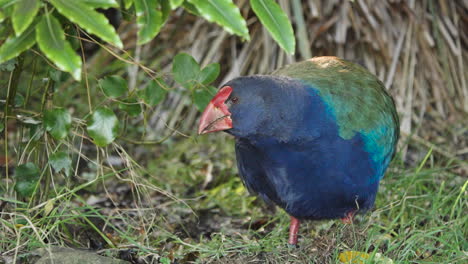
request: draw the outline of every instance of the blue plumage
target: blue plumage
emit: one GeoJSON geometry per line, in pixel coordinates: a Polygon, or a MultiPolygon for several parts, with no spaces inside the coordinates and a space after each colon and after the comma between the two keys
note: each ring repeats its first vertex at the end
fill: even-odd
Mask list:
{"type": "Polygon", "coordinates": [[[333,115],[329,113],[323,100],[314,89],[294,80],[286,80],[282,78],[276,78],[255,76],[239,78],[225,85],[236,87],[232,94],[242,99],[247,97],[242,93],[248,93],[251,97],[258,93],[264,100],[262,104],[257,104],[253,112],[268,113],[267,118],[263,115],[256,115],[255,122],[242,122],[244,107],[241,103],[230,107],[233,121],[233,129],[226,131],[236,136],[236,155],[240,174],[249,190],[257,193],[267,201],[271,200],[297,219],[321,219],[346,217],[347,213],[356,209],[368,209],[373,203],[378,184],[371,180],[376,173],[369,153],[365,151],[365,144],[362,134],[358,133],[352,138],[347,140],[340,137],[338,127],[333,115]],[[268,96],[260,95],[268,91],[276,91],[268,96]]]}
{"type": "Polygon", "coordinates": [[[379,183],[394,153],[398,135],[398,120],[392,99],[385,91],[380,81],[374,76],[361,67],[333,57],[322,57],[280,69],[270,76],[254,76],[237,78],[225,84],[208,106],[201,118],[199,132],[204,133],[224,130],[236,138],[236,155],[239,172],[247,188],[267,201],[275,203],[293,217],[291,227],[289,244],[297,244],[298,219],[331,219],[335,218],[350,219],[358,211],[365,211],[373,206],[379,183]]]}

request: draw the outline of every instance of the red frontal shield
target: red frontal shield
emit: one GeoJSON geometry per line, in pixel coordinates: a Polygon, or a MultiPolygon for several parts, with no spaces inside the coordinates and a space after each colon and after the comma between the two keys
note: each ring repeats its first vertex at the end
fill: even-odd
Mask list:
{"type": "Polygon", "coordinates": [[[198,131],[199,134],[203,134],[213,132],[225,130],[232,128],[231,114],[225,102],[228,98],[232,92],[232,87],[228,86],[223,86],[218,92],[209,103],[205,109],[200,119],[198,131]]]}

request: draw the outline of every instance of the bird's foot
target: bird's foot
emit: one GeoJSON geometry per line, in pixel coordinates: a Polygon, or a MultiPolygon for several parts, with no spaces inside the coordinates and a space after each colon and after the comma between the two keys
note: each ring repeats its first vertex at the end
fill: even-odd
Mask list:
{"type": "Polygon", "coordinates": [[[345,224],[352,224],[354,219],[355,211],[351,211],[346,214],[346,217],[342,218],[341,219],[342,223],[345,224]]]}
{"type": "Polygon", "coordinates": [[[298,232],[300,224],[300,220],[292,216],[291,215],[291,220],[290,224],[289,235],[288,244],[292,246],[297,246],[298,238],[298,232]]]}

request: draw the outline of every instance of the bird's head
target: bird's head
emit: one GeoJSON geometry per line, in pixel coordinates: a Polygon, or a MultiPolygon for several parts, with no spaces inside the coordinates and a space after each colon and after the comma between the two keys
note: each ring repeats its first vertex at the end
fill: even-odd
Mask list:
{"type": "Polygon", "coordinates": [[[203,134],[213,132],[227,130],[225,131],[236,136],[241,136],[252,131],[263,121],[265,110],[265,99],[262,93],[262,83],[252,77],[241,77],[231,81],[222,86],[206,107],[201,117],[199,125],[198,133],[203,134]]]}
{"type": "Polygon", "coordinates": [[[292,80],[281,77],[263,76],[258,76],[240,77],[230,81],[221,87],[205,109],[201,117],[198,130],[198,134],[202,134],[219,131],[225,131],[237,137],[244,137],[260,133],[275,133],[279,131],[283,134],[296,121],[297,113],[294,113],[296,107],[289,107],[289,104],[294,104],[303,103],[299,98],[299,89],[294,89],[294,87],[300,87],[300,84],[292,80]]]}

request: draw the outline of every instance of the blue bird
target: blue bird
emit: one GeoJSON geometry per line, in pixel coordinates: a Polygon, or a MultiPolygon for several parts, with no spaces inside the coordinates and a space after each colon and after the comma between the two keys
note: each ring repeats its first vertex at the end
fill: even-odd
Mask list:
{"type": "Polygon", "coordinates": [[[259,75],[235,78],[222,86],[203,112],[199,125],[198,134],[220,131],[224,131],[234,136],[238,170],[245,185],[249,191],[258,195],[267,202],[272,202],[286,211],[291,217],[289,244],[296,246],[300,220],[340,219],[349,223],[357,212],[364,212],[373,206],[379,184],[394,154],[399,136],[399,121],[393,100],[379,80],[371,73],[359,65],[334,57],[317,57],[312,59],[286,66],[268,75],[259,75]]]}

